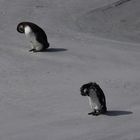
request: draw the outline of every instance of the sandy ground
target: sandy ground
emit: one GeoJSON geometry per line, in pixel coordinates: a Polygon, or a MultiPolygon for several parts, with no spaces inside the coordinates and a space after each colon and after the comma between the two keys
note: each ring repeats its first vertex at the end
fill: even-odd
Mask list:
{"type": "Polygon", "coordinates": [[[0,0],[0,79],[0,140],[94,140],[140,140],[140,126],[139,122],[140,114],[140,60],[140,49],[139,38],[140,21],[139,17],[140,11],[139,6],[140,0],[132,0],[116,7],[114,5],[117,0],[53,0],[12,0],[8,1],[4,0],[0,0]],[[51,46],[48,52],[32,53],[27,51],[30,49],[24,35],[19,34],[16,30],[16,25],[22,21],[31,21],[41,26],[46,32],[51,46]],[[97,117],[89,116],[90,109],[87,98],[80,96],[80,86],[90,81],[97,82],[101,87],[106,95],[108,111],[107,115],[101,115],[97,117]],[[107,19],[105,15],[112,15],[107,19]],[[102,12],[107,8],[106,14],[102,12]]]}

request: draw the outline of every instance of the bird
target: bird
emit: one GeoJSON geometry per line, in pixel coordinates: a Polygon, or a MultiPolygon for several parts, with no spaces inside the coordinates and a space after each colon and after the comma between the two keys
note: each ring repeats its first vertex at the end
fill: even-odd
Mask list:
{"type": "Polygon", "coordinates": [[[32,52],[30,51],[35,52],[39,52],[44,51],[48,48],[49,48],[50,45],[48,41],[47,36],[44,30],[40,27],[34,23],[30,22],[22,22],[17,25],[17,30],[20,34],[21,33],[25,34],[26,37],[30,43],[31,47],[32,48],[28,51],[32,52]]]}
{"type": "Polygon", "coordinates": [[[82,96],[87,96],[89,100],[89,105],[91,106],[92,112],[88,113],[90,115],[96,115],[96,116],[107,112],[106,101],[105,95],[101,88],[100,87],[96,82],[90,82],[81,86],[80,91],[82,96]]]}

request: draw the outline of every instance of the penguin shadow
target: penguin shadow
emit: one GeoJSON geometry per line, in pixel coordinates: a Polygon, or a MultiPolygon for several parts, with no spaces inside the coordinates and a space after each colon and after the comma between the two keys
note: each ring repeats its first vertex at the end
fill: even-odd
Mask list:
{"type": "Polygon", "coordinates": [[[51,52],[49,53],[58,52],[63,52],[68,50],[69,49],[61,48],[49,48],[43,52],[51,52]]]}
{"type": "Polygon", "coordinates": [[[110,116],[115,116],[128,115],[132,114],[134,113],[130,111],[116,110],[110,110],[111,111],[107,111],[105,114],[105,115],[110,116]]]}

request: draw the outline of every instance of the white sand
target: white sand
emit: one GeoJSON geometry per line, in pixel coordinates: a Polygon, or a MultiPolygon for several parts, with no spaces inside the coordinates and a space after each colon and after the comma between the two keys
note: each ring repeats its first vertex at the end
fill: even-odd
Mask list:
{"type": "Polygon", "coordinates": [[[140,14],[140,0],[133,0],[116,7],[112,7],[106,10],[105,15],[101,11],[117,0],[29,0],[13,0],[7,1],[1,0],[0,3],[0,57],[0,140],[140,140],[140,126],[139,122],[140,114],[140,48],[139,40],[140,32],[140,14]],[[38,53],[34,53],[28,52],[29,46],[24,35],[19,34],[16,30],[16,25],[22,21],[31,21],[41,26],[46,31],[51,47],[48,52],[38,53]],[[90,108],[88,104],[88,99],[80,95],[80,86],[90,81],[97,82],[101,87],[106,95],[107,105],[109,111],[107,115],[101,115],[97,117],[89,116],[90,108]],[[106,18],[110,13],[110,17],[106,18]],[[105,20],[100,20],[105,18],[105,20]]]}

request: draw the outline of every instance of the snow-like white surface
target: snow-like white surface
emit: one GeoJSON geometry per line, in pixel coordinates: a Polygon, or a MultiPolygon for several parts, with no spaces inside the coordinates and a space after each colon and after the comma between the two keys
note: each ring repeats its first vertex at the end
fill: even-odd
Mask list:
{"type": "MultiPolygon", "coordinates": [[[[94,22],[84,21],[85,17],[81,17],[86,14],[89,19],[88,12],[92,11],[94,17],[96,13],[96,9],[100,11],[104,8],[117,0],[41,0],[12,0],[8,1],[0,0],[0,30],[1,28],[0,37],[0,140],[94,140],[136,140],[140,139],[140,123],[139,125],[140,112],[140,45],[133,40],[128,38],[130,31],[127,27],[130,27],[131,23],[128,19],[127,26],[125,26],[126,34],[122,34],[122,28],[115,28],[110,34],[101,28],[108,28],[113,24],[104,22],[101,24],[99,20],[94,22]],[[50,45],[48,52],[32,53],[28,51],[30,47],[24,35],[20,34],[16,31],[16,25],[22,21],[29,21],[34,22],[42,27],[46,31],[50,45]],[[87,98],[82,97],[79,90],[81,85],[90,81],[97,82],[101,87],[106,95],[107,105],[109,112],[105,115],[101,115],[97,117],[87,116],[90,111],[87,98]],[[100,27],[100,32],[106,39],[96,37],[96,33],[100,27]],[[87,27],[92,27],[93,23],[96,28],[96,32],[89,32],[87,27]],[[118,41],[121,37],[129,42],[113,41],[111,35],[118,41]],[[120,30],[120,37],[115,35],[120,30]],[[83,26],[85,29],[83,32],[83,26]]],[[[117,27],[122,25],[116,22],[122,14],[124,19],[125,18],[134,20],[133,13],[137,19],[137,24],[132,24],[132,28],[138,28],[139,22],[139,0],[133,0],[118,7],[109,9],[112,14],[112,21],[117,27]],[[131,4],[133,14],[128,13],[131,4]],[[122,13],[116,14],[121,8],[122,13]]],[[[138,30],[130,30],[133,31],[131,35],[134,39],[136,35],[139,38],[138,30]]],[[[100,18],[105,18],[102,14],[100,18]]],[[[96,16],[99,16],[98,11],[96,16]]]]}

